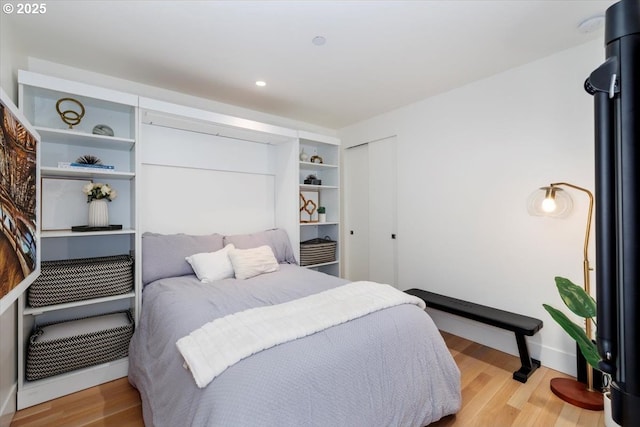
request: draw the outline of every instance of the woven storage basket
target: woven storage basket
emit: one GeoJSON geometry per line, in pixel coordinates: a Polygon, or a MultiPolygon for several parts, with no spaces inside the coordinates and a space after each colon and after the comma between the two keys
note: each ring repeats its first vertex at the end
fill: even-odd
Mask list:
{"type": "Polygon", "coordinates": [[[316,238],[301,242],[300,247],[300,265],[304,266],[332,262],[336,260],[336,250],[337,242],[327,237],[323,238],[316,238]]]}
{"type": "Polygon", "coordinates": [[[41,266],[41,274],[28,289],[28,304],[32,307],[39,307],[56,304],[127,293],[133,289],[133,257],[126,255],[118,255],[104,257],[51,261],[42,261],[41,266]]]}
{"type": "Polygon", "coordinates": [[[99,316],[56,323],[37,327],[31,336],[27,352],[26,371],[26,379],[30,381],[37,380],[70,371],[119,359],[127,356],[130,340],[134,330],[134,325],[130,311],[99,316]],[[88,319],[99,320],[115,314],[126,316],[129,324],[111,328],[48,340],[43,328],[53,325],[64,325],[72,329],[79,323],[88,319]]]}

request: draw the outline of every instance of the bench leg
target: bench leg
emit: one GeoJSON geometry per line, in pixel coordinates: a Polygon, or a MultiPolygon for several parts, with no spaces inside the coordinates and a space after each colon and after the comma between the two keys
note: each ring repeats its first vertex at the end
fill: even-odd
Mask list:
{"type": "Polygon", "coordinates": [[[525,337],[523,334],[515,333],[518,348],[522,365],[520,369],[513,374],[513,379],[514,379],[523,383],[526,383],[528,379],[531,375],[540,365],[540,361],[533,359],[530,357],[525,337]]]}

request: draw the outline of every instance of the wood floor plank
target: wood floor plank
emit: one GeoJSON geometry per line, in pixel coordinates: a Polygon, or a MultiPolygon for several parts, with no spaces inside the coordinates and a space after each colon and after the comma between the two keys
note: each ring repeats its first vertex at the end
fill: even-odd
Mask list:
{"type": "MultiPolygon", "coordinates": [[[[444,339],[461,371],[462,407],[458,414],[446,417],[428,427],[552,427],[604,427],[603,411],[588,411],[565,403],[551,392],[549,386],[551,378],[569,376],[542,366],[523,384],[513,380],[512,373],[520,367],[519,358],[481,345],[457,336],[442,332],[444,339]]],[[[18,411],[11,422],[11,427],[110,427],[144,427],[139,392],[131,386],[125,377],[102,385],[18,411]]]]}
{"type": "Polygon", "coordinates": [[[539,389],[541,384],[544,377],[542,374],[538,375],[534,374],[528,379],[526,383],[522,384],[514,392],[509,398],[509,404],[519,409],[523,409],[525,405],[531,398],[537,389],[539,389]]]}
{"type": "Polygon", "coordinates": [[[514,421],[518,416],[521,411],[521,409],[509,403],[509,397],[518,391],[520,387],[519,383],[507,377],[503,377],[502,385],[495,395],[491,399],[487,405],[477,414],[477,425],[491,425],[492,421],[497,426],[508,426],[513,425],[514,421]]]}

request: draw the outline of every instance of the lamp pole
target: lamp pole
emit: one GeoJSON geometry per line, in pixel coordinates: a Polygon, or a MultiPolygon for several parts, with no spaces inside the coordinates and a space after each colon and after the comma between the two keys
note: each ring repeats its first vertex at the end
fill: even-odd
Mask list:
{"type": "MultiPolygon", "coordinates": [[[[592,192],[585,188],[564,182],[550,184],[550,188],[564,186],[584,192],[589,197],[589,203],[586,228],[583,251],[583,277],[584,289],[587,294],[591,296],[590,289],[590,273],[591,269],[588,257],[588,250],[593,213],[594,199],[592,192]]],[[[593,386],[593,367],[587,362],[587,391],[594,391],[593,386]]],[[[585,332],[588,338],[592,340],[592,327],[590,319],[585,319],[585,332]]]]}

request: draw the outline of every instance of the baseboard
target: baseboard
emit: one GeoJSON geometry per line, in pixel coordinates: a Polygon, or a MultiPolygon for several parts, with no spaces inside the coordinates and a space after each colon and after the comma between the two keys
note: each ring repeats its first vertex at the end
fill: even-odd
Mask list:
{"type": "Polygon", "coordinates": [[[11,388],[7,396],[2,399],[2,404],[0,407],[0,427],[9,427],[10,424],[16,411],[17,401],[16,397],[17,395],[17,383],[14,383],[11,388]]]}
{"type": "MultiPolygon", "coordinates": [[[[431,309],[426,309],[439,329],[444,331],[504,352],[515,356],[519,355],[514,333],[457,316],[431,309]]],[[[539,360],[543,366],[574,376],[576,375],[576,355],[550,348],[541,344],[540,335],[536,334],[532,337],[526,337],[529,352],[532,358],[539,360]]]]}

